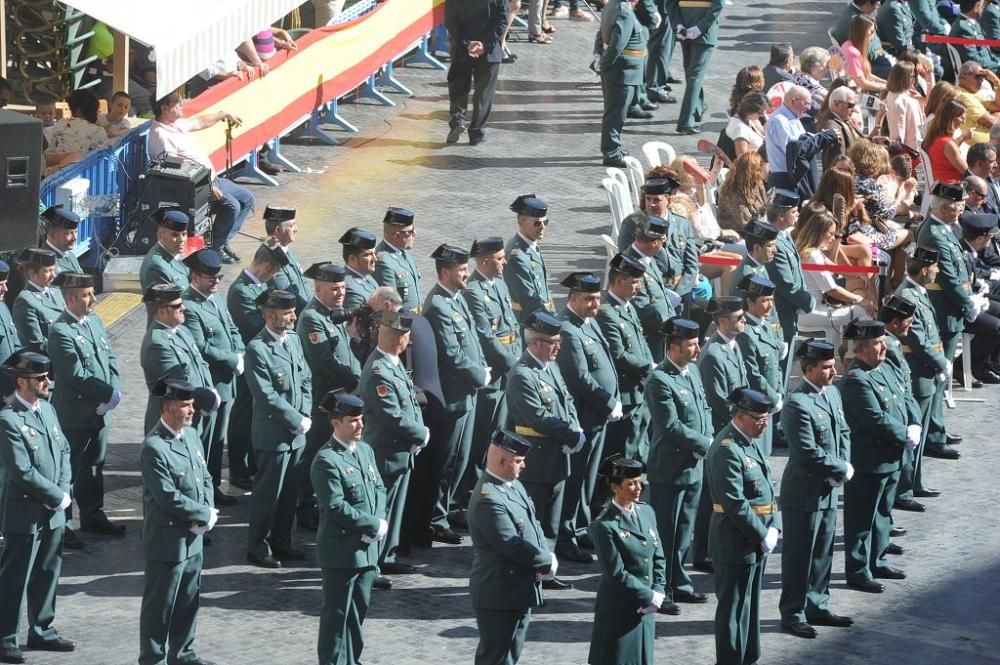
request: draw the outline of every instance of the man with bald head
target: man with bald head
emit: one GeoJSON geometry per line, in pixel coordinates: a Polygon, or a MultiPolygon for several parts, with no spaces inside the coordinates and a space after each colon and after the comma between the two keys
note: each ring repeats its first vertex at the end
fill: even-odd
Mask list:
{"type": "Polygon", "coordinates": [[[786,150],[789,143],[800,138],[805,132],[800,118],[811,109],[811,94],[802,86],[795,85],[788,88],[785,94],[782,105],[773,112],[766,124],[766,150],[770,173],[768,182],[769,186],[780,186],[791,190],[795,189],[794,183],[787,182],[789,170],[786,159],[786,150]]]}

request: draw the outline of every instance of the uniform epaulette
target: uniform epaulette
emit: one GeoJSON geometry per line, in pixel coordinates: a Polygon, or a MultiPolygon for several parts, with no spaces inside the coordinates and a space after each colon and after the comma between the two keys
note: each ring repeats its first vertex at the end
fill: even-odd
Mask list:
{"type": "Polygon", "coordinates": [[[385,254],[384,250],[383,252],[377,252],[376,255],[377,260],[382,260],[385,254]]]}
{"type": "Polygon", "coordinates": [[[858,368],[852,368],[848,373],[849,376],[859,379],[863,377],[865,373],[862,369],[858,368]]]}
{"type": "Polygon", "coordinates": [[[485,486],[481,488],[481,495],[487,495],[491,494],[492,490],[489,488],[485,486]]]}
{"type": "Polygon", "coordinates": [[[521,252],[520,248],[515,248],[511,250],[510,255],[511,258],[518,256],[521,252]]]}
{"type": "Polygon", "coordinates": [[[734,443],[734,439],[728,437],[726,438],[725,438],[720,441],[720,445],[726,446],[730,446],[734,443]]]}

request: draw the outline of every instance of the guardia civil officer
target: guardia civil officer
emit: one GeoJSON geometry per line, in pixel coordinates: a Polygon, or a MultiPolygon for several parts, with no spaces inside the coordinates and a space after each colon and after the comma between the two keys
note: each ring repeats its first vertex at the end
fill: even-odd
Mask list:
{"type": "Polygon", "coordinates": [[[77,230],[81,220],[77,214],[59,204],[48,208],[40,215],[44,223],[45,237],[45,246],[56,254],[56,263],[55,270],[57,274],[66,271],[77,273],[84,272],[74,251],[77,240],[77,230]]]}
{"type": "Polygon", "coordinates": [[[140,467],[143,483],[143,529],[144,585],[140,615],[140,665],[160,665],[166,662],[207,663],[196,656],[193,646],[201,584],[204,536],[217,523],[219,512],[213,504],[213,481],[203,454],[201,440],[192,426],[195,413],[196,386],[179,379],[164,378],[153,384],[152,391],[159,399],[160,415],[158,422],[146,435],[140,453],[140,467]]]}
{"type": "Polygon", "coordinates": [[[254,478],[248,538],[248,561],[260,567],[277,568],[285,561],[302,561],[306,555],[293,547],[291,533],[298,496],[298,480],[301,476],[306,434],[311,427],[312,375],[297,336],[288,332],[294,330],[296,295],[285,291],[268,289],[258,299],[265,321],[264,328],[246,346],[247,383],[253,399],[252,433],[251,439],[258,470],[254,478]]]}
{"type": "Polygon", "coordinates": [[[767,277],[767,266],[774,258],[777,251],[777,239],[780,232],[777,228],[766,222],[759,220],[750,220],[742,230],[742,234],[745,240],[747,252],[734,272],[732,277],[733,291],[732,295],[741,296],[740,284],[745,277],[767,277]]]}
{"type": "Polygon", "coordinates": [[[486,469],[473,490],[468,509],[468,522],[474,557],[469,577],[469,585],[479,636],[475,659],[476,665],[515,665],[521,657],[532,609],[543,603],[541,576],[555,577],[558,566],[556,556],[551,552],[535,511],[535,505],[519,479],[533,445],[528,439],[508,430],[498,430],[491,439],[487,454],[486,469]]]}
{"type": "MultiPolygon", "coordinates": [[[[799,198],[795,193],[778,189],[772,196],[767,208],[767,221],[780,230],[776,243],[776,250],[772,261],[765,265],[768,277],[775,285],[775,307],[785,343],[791,345],[798,330],[797,321],[799,312],[811,312],[815,304],[813,297],[806,288],[801,258],[791,236],[799,215],[799,198]]],[[[786,352],[783,362],[783,368],[788,369],[789,357],[786,352]]],[[[783,382],[787,384],[787,377],[783,382]]]]}
{"type": "Polygon", "coordinates": [[[675,615],[681,613],[677,602],[705,603],[708,599],[706,594],[695,591],[684,564],[690,545],[701,495],[708,492],[703,482],[703,461],[714,436],[711,410],[696,363],[700,353],[699,326],[693,321],[676,317],[664,323],[662,332],[667,344],[667,357],[651,374],[645,385],[645,402],[650,414],[651,436],[647,477],[650,483],[651,501],[666,557],[665,599],[660,608],[661,612],[675,615]]]}
{"type": "Polygon", "coordinates": [[[13,319],[20,339],[25,348],[41,352],[46,350],[50,327],[63,313],[65,306],[61,293],[51,286],[55,275],[56,256],[51,250],[28,247],[17,255],[16,264],[23,272],[25,280],[24,288],[18,293],[13,305],[13,319]]]}
{"type": "Polygon", "coordinates": [[[889,542],[893,496],[890,484],[894,474],[899,471],[904,448],[916,449],[921,435],[919,423],[907,407],[896,380],[884,364],[886,353],[883,322],[868,320],[854,320],[846,327],[844,337],[854,342],[855,360],[840,385],[843,400],[854,407],[847,410],[847,419],[851,432],[851,462],[857,474],[845,489],[844,513],[845,571],[848,586],[868,593],[882,593],[885,585],[876,579],[905,579],[905,573],[889,564],[885,557],[889,542]]]}
{"type": "Polygon", "coordinates": [[[262,214],[268,239],[264,242],[271,247],[282,251],[288,260],[268,282],[269,287],[292,293],[296,296],[296,314],[299,314],[312,297],[312,289],[305,276],[300,261],[291,246],[296,241],[298,230],[296,218],[296,210],[291,208],[267,206],[262,214]]]}
{"type": "Polygon", "coordinates": [[[777,513],[770,464],[758,441],[766,428],[772,404],[765,395],[747,388],[739,388],[731,394],[732,420],[716,436],[706,457],[706,478],[713,498],[710,534],[710,551],[714,564],[716,593],[718,604],[715,616],[716,664],[721,665],[750,665],[760,658],[760,592],[768,555],[775,549],[780,535],[780,517],[777,513]]]}
{"type": "Polygon", "coordinates": [[[603,43],[603,51],[599,63],[599,72],[601,76],[604,107],[601,134],[601,150],[604,166],[626,168],[621,138],[621,133],[628,110],[636,100],[643,82],[646,52],[646,33],[636,15],[635,8],[638,0],[612,0],[603,9],[600,32],[603,43]]]}
{"type": "Polygon", "coordinates": [[[549,220],[547,203],[533,194],[519,195],[509,208],[517,214],[517,232],[511,237],[506,246],[508,264],[502,275],[510,293],[512,306],[519,322],[523,325],[527,317],[537,310],[543,310],[554,315],[555,310],[547,282],[547,268],[537,243],[543,239],[549,220]]]}
{"type": "Polygon", "coordinates": [[[375,279],[380,286],[388,286],[396,289],[402,301],[402,307],[420,313],[421,302],[420,281],[421,275],[412,256],[416,233],[414,226],[414,212],[406,208],[389,207],[383,219],[383,238],[376,248],[375,279]]]}
{"type": "Polygon", "coordinates": [[[670,20],[675,30],[675,35],[681,46],[685,73],[684,92],[677,123],[677,133],[682,134],[698,134],[701,130],[701,121],[706,109],[704,98],[703,84],[715,46],[717,42],[723,7],[723,0],[707,0],[699,2],[678,2],[669,4],[670,20]]]}
{"type": "Polygon", "coordinates": [[[323,590],[317,651],[319,665],[337,665],[359,661],[364,645],[363,625],[370,603],[372,585],[377,573],[380,544],[387,534],[385,487],[379,474],[372,448],[362,439],[364,427],[364,402],[356,396],[333,390],[322,399],[322,408],[328,415],[332,437],[317,453],[312,463],[310,475],[319,508],[319,523],[316,542],[318,563],[322,572],[323,590]]]}
{"type": "Polygon", "coordinates": [[[664,276],[654,258],[663,250],[667,237],[668,229],[665,220],[659,217],[647,216],[638,222],[634,243],[621,253],[642,266],[644,270],[639,288],[634,297],[632,304],[636,309],[649,348],[654,362],[661,362],[664,357],[664,345],[660,330],[664,322],[675,315],[675,307],[680,301],[679,297],[667,288],[664,282],[664,276]]]}
{"type": "Polygon", "coordinates": [[[20,351],[8,358],[4,368],[13,377],[16,389],[9,407],[0,410],[0,467],[4,475],[3,509],[0,513],[0,530],[5,536],[5,547],[0,558],[0,653],[0,662],[23,663],[25,658],[19,647],[19,625],[26,593],[29,630],[27,644],[30,649],[67,652],[75,649],[74,643],[61,637],[53,626],[57,588],[62,562],[61,550],[65,523],[65,510],[70,504],[71,467],[69,443],[60,428],[55,410],[48,400],[50,362],[46,356],[30,351],[20,351]]]}
{"type": "Polygon", "coordinates": [[[601,571],[595,604],[595,611],[588,662],[592,665],[652,665],[654,661],[654,646],[657,611],[665,599],[666,563],[653,509],[639,500],[643,489],[642,476],[644,468],[641,462],[614,456],[607,459],[601,464],[601,475],[610,488],[611,499],[589,528],[601,571]]]}
{"type": "Polygon", "coordinates": [[[854,476],[854,469],[850,461],[850,433],[839,391],[832,384],[836,375],[834,346],[824,341],[808,340],[797,349],[803,378],[790,393],[781,414],[781,425],[788,445],[789,459],[781,480],[781,511],[784,542],[781,563],[782,594],[779,603],[783,630],[799,637],[814,638],[817,634],[814,625],[845,627],[853,623],[851,618],[835,614],[830,607],[830,585],[840,488],[854,476]]]}
{"type": "Polygon", "coordinates": [[[191,217],[186,211],[176,207],[161,207],[152,214],[157,225],[156,242],[148,251],[140,267],[140,284],[144,294],[152,284],[172,284],[183,290],[189,285],[189,271],[182,261],[191,217]]]}
{"type": "Polygon", "coordinates": [[[378,288],[378,283],[373,275],[376,265],[376,256],[375,247],[377,243],[376,237],[373,233],[356,227],[347,230],[338,241],[343,245],[342,254],[346,271],[346,294],[343,306],[346,311],[353,311],[365,304],[374,291],[378,288]]]}
{"type": "MultiPolygon", "coordinates": [[[[785,385],[781,362],[787,352],[787,347],[782,335],[780,325],[774,313],[774,285],[765,275],[760,276],[746,275],[737,286],[743,298],[745,328],[736,337],[744,362],[749,387],[766,394],[773,403],[780,406],[785,392],[785,385]]],[[[771,455],[774,429],[770,425],[762,440],[765,453],[771,455]]]]}

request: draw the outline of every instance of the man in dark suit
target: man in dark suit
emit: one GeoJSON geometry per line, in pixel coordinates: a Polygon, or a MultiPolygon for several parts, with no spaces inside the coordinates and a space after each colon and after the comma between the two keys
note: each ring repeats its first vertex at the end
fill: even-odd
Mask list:
{"type": "Polygon", "coordinates": [[[502,46],[503,37],[507,27],[507,4],[505,0],[448,0],[445,4],[445,21],[451,40],[451,63],[447,77],[450,102],[450,129],[446,142],[450,144],[456,143],[466,128],[466,115],[469,93],[474,79],[475,83],[472,118],[468,126],[469,145],[477,145],[485,139],[483,129],[490,112],[498,79],[499,67],[503,57],[502,46]]]}
{"type": "Polygon", "coordinates": [[[776,43],[771,46],[769,64],[763,68],[764,76],[764,86],[763,91],[768,91],[773,86],[782,81],[792,81],[794,66],[794,52],[790,43],[776,43]]]}

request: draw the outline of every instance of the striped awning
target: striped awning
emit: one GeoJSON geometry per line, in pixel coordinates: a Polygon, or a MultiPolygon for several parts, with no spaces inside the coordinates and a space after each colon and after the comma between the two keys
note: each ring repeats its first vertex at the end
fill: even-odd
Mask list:
{"type": "Polygon", "coordinates": [[[305,0],[129,0],[60,0],[68,5],[154,49],[157,78],[157,97],[165,96],[246,40],[271,25],[301,4],[305,0]]]}

